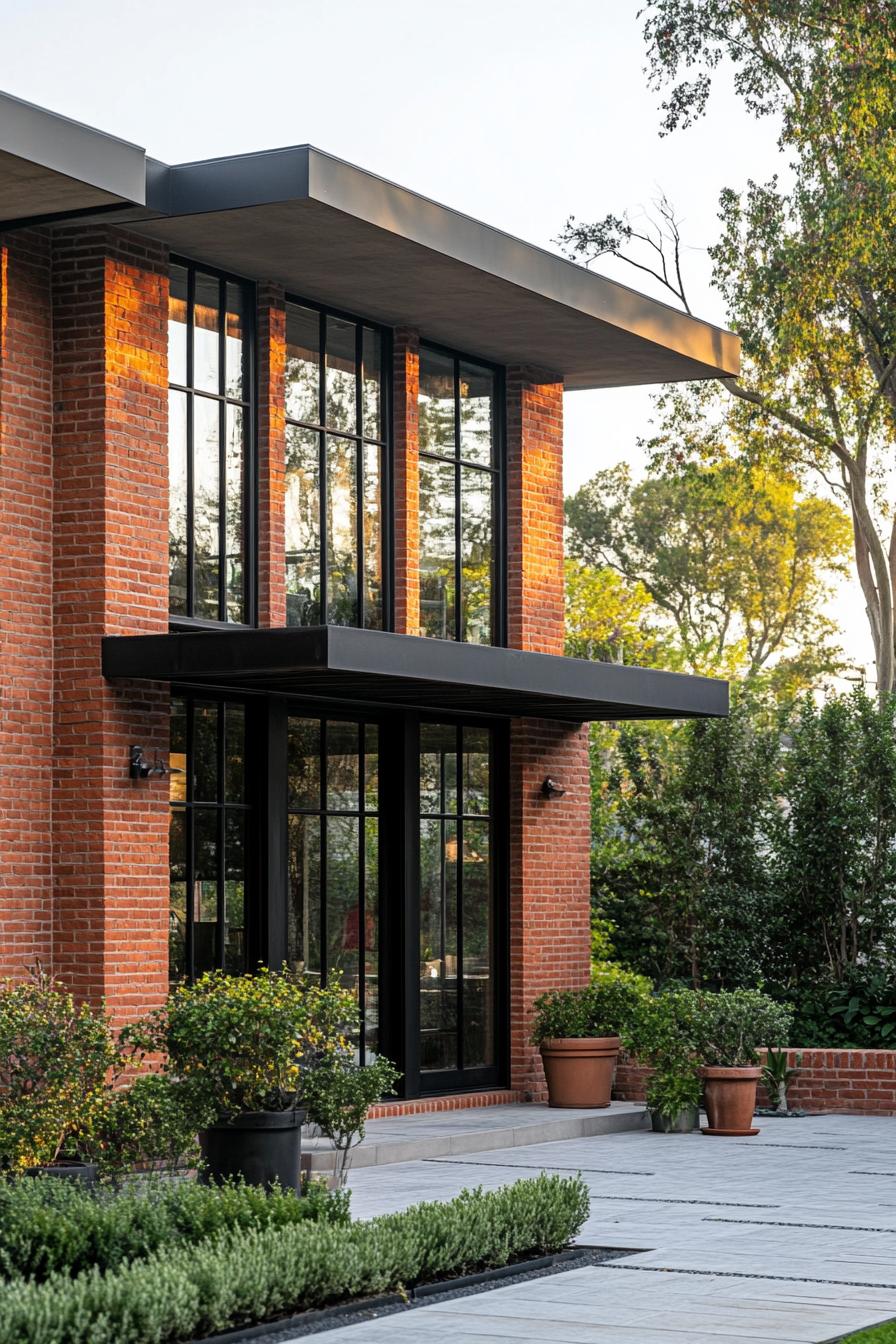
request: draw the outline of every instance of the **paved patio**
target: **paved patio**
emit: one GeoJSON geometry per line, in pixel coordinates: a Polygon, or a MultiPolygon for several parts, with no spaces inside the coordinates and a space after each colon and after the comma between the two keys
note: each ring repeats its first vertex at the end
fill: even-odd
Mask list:
{"type": "Polygon", "coordinates": [[[583,1243],[639,1249],[628,1258],[411,1310],[325,1333],[329,1344],[379,1344],[388,1340],[479,1344],[499,1340],[551,1340],[553,1344],[672,1344],[721,1340],[747,1344],[769,1340],[819,1343],[896,1315],[896,1119],[831,1116],[791,1120],[766,1120],[758,1138],[740,1140],[630,1132],[520,1146],[476,1154],[460,1154],[356,1171],[352,1178],[354,1214],[362,1218],[425,1199],[448,1199],[465,1185],[498,1186],[541,1170],[582,1172],[592,1191],[592,1211],[581,1237],[583,1243]]]}

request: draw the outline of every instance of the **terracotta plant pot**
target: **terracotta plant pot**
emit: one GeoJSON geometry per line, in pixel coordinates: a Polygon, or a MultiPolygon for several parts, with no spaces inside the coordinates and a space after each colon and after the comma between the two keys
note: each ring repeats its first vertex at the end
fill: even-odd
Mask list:
{"type": "Polygon", "coordinates": [[[555,1039],[545,1040],[540,1046],[551,1107],[591,1109],[609,1107],[614,1073],[621,1042],[619,1037],[555,1039]]]}
{"type": "Polygon", "coordinates": [[[704,1094],[708,1125],[702,1129],[703,1134],[721,1136],[752,1136],[760,1131],[752,1125],[756,1102],[757,1085],[762,1071],[760,1067],[726,1067],[706,1066],[700,1070],[704,1083],[704,1094]]]}

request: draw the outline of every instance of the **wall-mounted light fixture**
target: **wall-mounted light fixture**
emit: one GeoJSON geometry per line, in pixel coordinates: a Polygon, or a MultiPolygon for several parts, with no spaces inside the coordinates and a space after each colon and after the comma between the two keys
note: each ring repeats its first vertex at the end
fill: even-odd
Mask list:
{"type": "Polygon", "coordinates": [[[548,799],[557,798],[564,796],[566,791],[565,788],[550,777],[546,777],[541,786],[541,792],[544,797],[548,799]]]}
{"type": "Polygon", "coordinates": [[[152,761],[147,758],[142,746],[130,745],[129,774],[131,779],[140,780],[153,776],[168,776],[174,774],[184,774],[181,768],[169,765],[156,752],[152,761]]]}

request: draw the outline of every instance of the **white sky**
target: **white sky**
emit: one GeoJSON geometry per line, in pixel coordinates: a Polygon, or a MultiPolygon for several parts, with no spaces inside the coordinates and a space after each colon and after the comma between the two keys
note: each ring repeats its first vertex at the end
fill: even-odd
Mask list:
{"type": "MultiPolygon", "coordinates": [[[[541,246],[549,246],[569,213],[585,220],[648,202],[663,188],[683,218],[692,305],[700,316],[722,324],[725,314],[709,285],[704,247],[715,237],[719,189],[770,175],[778,166],[772,127],[750,121],[730,91],[713,97],[710,117],[693,130],[661,140],[655,96],[646,89],[637,0],[457,0],[437,5],[421,0],[178,0],[63,0],[0,0],[0,88],[144,146],[150,155],[171,162],[308,142],[541,246]]],[[[649,388],[566,395],[566,486],[573,490],[598,469],[625,458],[637,464],[636,438],[649,429],[649,388]]],[[[855,584],[844,584],[833,608],[855,662],[871,656],[861,597],[855,584]]],[[[599,269],[645,289],[639,274],[611,263],[599,269]]]]}

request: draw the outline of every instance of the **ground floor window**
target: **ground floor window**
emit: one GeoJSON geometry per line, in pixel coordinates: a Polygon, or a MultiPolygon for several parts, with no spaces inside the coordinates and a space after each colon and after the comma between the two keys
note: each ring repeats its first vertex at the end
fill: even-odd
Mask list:
{"type": "Polygon", "coordinates": [[[311,704],[258,695],[241,702],[184,692],[173,698],[170,756],[171,776],[171,979],[192,978],[215,966],[236,974],[259,963],[288,964],[323,983],[336,982],[357,994],[363,1025],[357,1053],[364,1063],[382,1053],[396,1061],[404,1076],[404,1095],[471,1089],[505,1082],[507,1046],[506,1003],[506,785],[502,787],[507,741],[501,726],[435,720],[404,712],[327,712],[311,704]]]}

